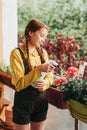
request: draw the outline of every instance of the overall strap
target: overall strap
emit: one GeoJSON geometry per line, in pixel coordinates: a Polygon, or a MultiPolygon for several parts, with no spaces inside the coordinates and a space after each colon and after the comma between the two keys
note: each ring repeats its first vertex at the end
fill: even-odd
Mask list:
{"type": "Polygon", "coordinates": [[[29,71],[29,67],[24,55],[20,48],[18,47],[17,49],[19,50],[21,57],[22,58],[25,70],[25,73],[26,75],[29,71]]]}

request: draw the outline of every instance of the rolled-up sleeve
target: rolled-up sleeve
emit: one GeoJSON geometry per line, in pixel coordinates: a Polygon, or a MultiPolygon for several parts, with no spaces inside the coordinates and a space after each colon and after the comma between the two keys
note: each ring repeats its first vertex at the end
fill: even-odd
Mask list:
{"type": "Polygon", "coordinates": [[[19,91],[25,88],[31,84],[33,82],[40,77],[41,77],[41,72],[36,68],[35,68],[27,74],[25,76],[24,73],[25,69],[24,71],[24,65],[22,59],[20,55],[20,52],[16,49],[15,49],[11,52],[10,59],[10,64],[13,72],[12,79],[12,83],[15,87],[16,90],[19,91]]]}

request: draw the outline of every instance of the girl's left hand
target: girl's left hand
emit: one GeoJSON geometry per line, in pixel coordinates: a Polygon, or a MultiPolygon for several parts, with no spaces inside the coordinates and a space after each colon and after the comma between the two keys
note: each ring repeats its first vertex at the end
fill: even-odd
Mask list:
{"type": "Polygon", "coordinates": [[[35,82],[35,88],[41,88],[42,86],[42,89],[45,84],[45,80],[37,80],[39,81],[35,82]]]}

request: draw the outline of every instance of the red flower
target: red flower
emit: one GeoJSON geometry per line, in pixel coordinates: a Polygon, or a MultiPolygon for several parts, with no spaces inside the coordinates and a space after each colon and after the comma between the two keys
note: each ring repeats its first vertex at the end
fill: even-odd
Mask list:
{"type": "Polygon", "coordinates": [[[67,83],[67,81],[66,77],[61,77],[56,80],[55,81],[55,85],[58,86],[62,84],[62,83],[65,84],[67,83]]]}

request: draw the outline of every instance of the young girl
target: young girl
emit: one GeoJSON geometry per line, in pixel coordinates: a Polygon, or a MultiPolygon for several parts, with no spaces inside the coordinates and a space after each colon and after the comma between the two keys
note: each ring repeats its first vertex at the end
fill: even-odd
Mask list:
{"type": "Polygon", "coordinates": [[[35,19],[32,19],[28,24],[25,29],[25,41],[23,45],[19,46],[19,48],[16,48],[12,50],[10,57],[10,62],[13,73],[12,79],[12,83],[15,87],[16,90],[15,93],[14,97],[13,114],[14,130],[29,130],[29,125],[31,126],[31,130],[44,130],[44,126],[47,114],[48,106],[48,102],[45,94],[45,90],[49,88],[53,81],[53,76],[54,66],[50,64],[49,63],[47,53],[41,46],[42,43],[43,45],[48,34],[48,27],[43,23],[35,19]],[[42,76],[44,72],[45,74],[43,78],[44,79],[40,79],[42,76]],[[25,57],[25,61],[23,60],[25,57]],[[26,65],[25,63],[26,60],[26,65]]]}

